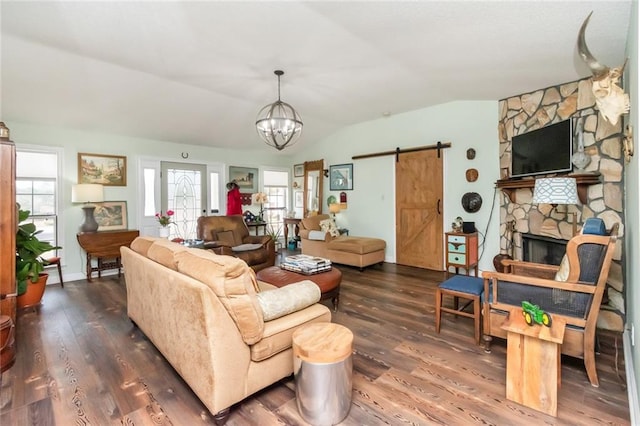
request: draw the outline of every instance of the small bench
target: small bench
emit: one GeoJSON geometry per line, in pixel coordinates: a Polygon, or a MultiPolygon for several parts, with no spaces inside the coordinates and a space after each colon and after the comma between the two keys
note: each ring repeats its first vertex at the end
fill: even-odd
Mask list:
{"type": "Polygon", "coordinates": [[[438,285],[436,292],[436,332],[440,333],[441,316],[442,312],[445,312],[474,319],[474,330],[476,344],[480,344],[481,310],[480,300],[484,289],[483,278],[459,275],[455,275],[438,285]],[[454,303],[452,308],[442,306],[442,300],[444,295],[452,296],[454,303]],[[473,313],[463,311],[471,302],[473,305],[473,313]],[[459,308],[459,298],[470,300],[464,305],[459,308]]]}

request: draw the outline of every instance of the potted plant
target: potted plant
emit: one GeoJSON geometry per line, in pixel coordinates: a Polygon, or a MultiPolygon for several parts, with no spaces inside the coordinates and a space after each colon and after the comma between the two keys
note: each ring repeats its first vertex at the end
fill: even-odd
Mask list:
{"type": "Polygon", "coordinates": [[[277,227],[277,228],[272,225],[269,225],[266,230],[266,234],[270,236],[274,243],[274,247],[277,252],[279,245],[279,241],[282,236],[282,229],[281,227],[277,227]]]}
{"type": "Polygon", "coordinates": [[[18,215],[19,226],[16,235],[16,270],[17,292],[18,295],[17,302],[19,308],[33,306],[39,304],[43,295],[48,275],[43,273],[44,268],[48,263],[41,255],[47,252],[61,247],[53,247],[49,242],[40,241],[36,236],[43,230],[36,230],[35,224],[29,222],[23,223],[30,215],[30,211],[26,210],[19,210],[18,215]]]}

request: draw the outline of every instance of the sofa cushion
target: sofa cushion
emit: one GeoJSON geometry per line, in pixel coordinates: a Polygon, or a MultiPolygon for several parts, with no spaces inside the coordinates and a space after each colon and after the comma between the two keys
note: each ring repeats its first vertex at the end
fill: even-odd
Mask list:
{"type": "Polygon", "coordinates": [[[147,253],[150,246],[156,241],[160,239],[160,238],[145,236],[139,236],[132,241],[130,248],[136,252],[146,257],[148,257],[147,253]]]}
{"type": "Polygon", "coordinates": [[[229,256],[219,256],[209,251],[197,249],[189,249],[175,254],[178,271],[200,281],[210,287],[218,297],[235,323],[245,343],[250,345],[259,341],[262,337],[264,326],[261,309],[258,303],[256,294],[257,282],[253,273],[245,262],[240,259],[229,256]]]}
{"type": "Polygon", "coordinates": [[[241,252],[250,251],[262,248],[262,244],[239,244],[241,245],[233,246],[231,251],[236,252],[241,252]]]}
{"type": "Polygon", "coordinates": [[[297,311],[320,301],[321,293],[319,288],[313,281],[305,280],[273,290],[261,292],[257,295],[258,301],[263,313],[263,317],[264,321],[269,321],[297,311]]]}
{"type": "Polygon", "coordinates": [[[333,250],[359,254],[365,254],[374,252],[385,249],[386,245],[385,241],[381,239],[364,237],[346,236],[341,236],[328,243],[327,248],[333,250]]]}
{"type": "Polygon", "coordinates": [[[152,260],[166,267],[178,271],[175,259],[174,254],[181,251],[185,251],[187,248],[177,243],[171,242],[165,239],[157,239],[149,248],[147,252],[147,257],[152,260]]]}
{"type": "Polygon", "coordinates": [[[301,224],[305,229],[310,230],[321,230],[320,223],[323,220],[329,219],[329,215],[322,214],[320,215],[310,216],[302,219],[301,224]]]}
{"type": "Polygon", "coordinates": [[[250,347],[251,360],[255,362],[262,361],[278,353],[291,348],[292,344],[292,333],[301,326],[305,324],[317,322],[331,322],[331,313],[324,305],[316,303],[306,308],[290,314],[265,323],[263,338],[258,342],[250,347]]]}

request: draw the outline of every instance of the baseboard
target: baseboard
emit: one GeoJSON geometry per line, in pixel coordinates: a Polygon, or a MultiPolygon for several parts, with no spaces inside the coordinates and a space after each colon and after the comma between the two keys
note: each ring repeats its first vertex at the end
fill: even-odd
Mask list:
{"type": "Polygon", "coordinates": [[[630,418],[630,425],[636,425],[640,424],[640,407],[638,389],[635,377],[635,370],[631,350],[631,343],[630,330],[626,329],[623,334],[623,339],[624,357],[626,369],[626,378],[629,404],[630,418]]]}

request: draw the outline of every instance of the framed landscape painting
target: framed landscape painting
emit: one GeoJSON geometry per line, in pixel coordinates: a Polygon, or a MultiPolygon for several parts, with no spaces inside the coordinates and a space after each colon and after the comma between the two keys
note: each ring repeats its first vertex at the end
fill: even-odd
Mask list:
{"type": "Polygon", "coordinates": [[[99,226],[97,231],[120,230],[126,230],[128,226],[127,221],[127,201],[110,201],[108,202],[96,203],[95,206],[94,217],[99,226]]]}
{"type": "Polygon", "coordinates": [[[329,172],[330,186],[330,191],[353,190],[353,165],[351,162],[350,164],[332,165],[329,172]]]}
{"type": "Polygon", "coordinates": [[[102,184],[106,186],[126,186],[126,177],[127,173],[126,166],[126,156],[121,156],[85,153],[78,153],[78,184],[102,184]]]}
{"type": "Polygon", "coordinates": [[[253,193],[257,192],[258,188],[258,168],[251,168],[231,166],[229,168],[229,175],[230,181],[235,181],[239,187],[239,191],[246,193],[253,193]]]}

